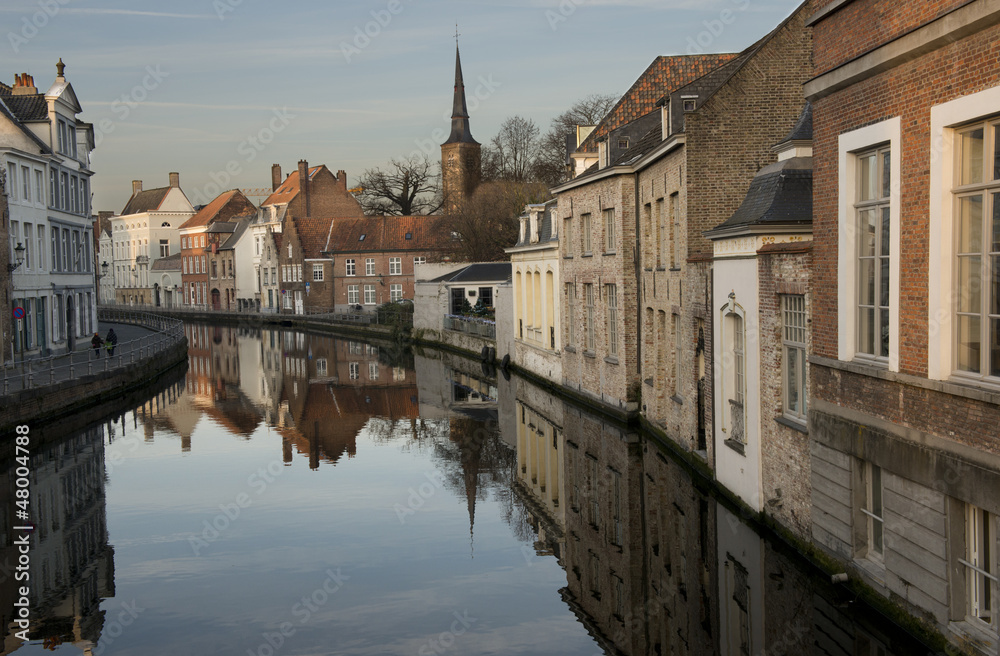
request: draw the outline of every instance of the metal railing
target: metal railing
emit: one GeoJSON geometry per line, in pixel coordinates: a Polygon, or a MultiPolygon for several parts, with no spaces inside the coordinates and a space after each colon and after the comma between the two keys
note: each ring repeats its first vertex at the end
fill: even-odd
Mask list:
{"type": "MultiPolygon", "coordinates": [[[[98,307],[98,319],[103,322],[141,326],[153,332],[140,338],[116,343],[112,349],[108,349],[103,342],[99,349],[87,348],[60,355],[26,360],[14,363],[3,371],[2,391],[4,395],[17,391],[42,387],[69,380],[76,380],[84,376],[109,373],[150,359],[183,341],[185,337],[182,320],[129,309],[98,307]]],[[[81,337],[80,342],[90,342],[85,337],[81,337]]]]}
{"type": "Polygon", "coordinates": [[[468,318],[452,315],[444,315],[444,329],[464,333],[489,339],[496,339],[496,322],[483,319],[468,318]]]}
{"type": "Polygon", "coordinates": [[[293,308],[257,308],[253,307],[217,309],[210,305],[180,305],[160,306],[133,304],[105,304],[100,307],[133,311],[144,311],[150,313],[168,313],[178,315],[202,315],[209,313],[222,316],[271,318],[282,317],[292,319],[297,317],[329,322],[367,325],[394,324],[399,323],[397,317],[402,317],[404,325],[412,326],[412,311],[406,311],[391,313],[378,309],[386,306],[363,306],[367,309],[345,312],[341,309],[326,307],[303,307],[300,312],[295,312],[293,308]]]}

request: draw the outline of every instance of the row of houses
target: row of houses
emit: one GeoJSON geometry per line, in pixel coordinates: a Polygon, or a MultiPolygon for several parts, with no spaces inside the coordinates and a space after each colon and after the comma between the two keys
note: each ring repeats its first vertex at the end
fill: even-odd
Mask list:
{"type": "Polygon", "coordinates": [[[998,516],[1000,504],[1000,242],[998,153],[1000,6],[983,0],[893,4],[874,0],[810,0],[742,53],[657,58],[599,125],[582,128],[566,163],[573,178],[553,189],[554,200],[526,208],[497,311],[496,350],[519,366],[621,416],[632,417],[688,454],[748,508],[824,551],[855,578],[972,652],[998,654],[998,516]],[[509,293],[511,312],[499,311],[509,293]]]}
{"type": "Polygon", "coordinates": [[[169,173],[169,186],[144,190],[141,181],[133,181],[133,194],[120,214],[100,217],[100,261],[109,265],[102,280],[102,301],[129,305],[184,306],[202,309],[300,313],[304,312],[366,310],[383,303],[413,297],[413,267],[441,250],[434,217],[366,217],[348,187],[345,171],[334,173],[324,165],[311,167],[304,160],[284,179],[278,164],[272,166],[272,193],[257,207],[240,189],[226,190],[206,205],[195,209],[181,190],[178,173],[169,173]]]}

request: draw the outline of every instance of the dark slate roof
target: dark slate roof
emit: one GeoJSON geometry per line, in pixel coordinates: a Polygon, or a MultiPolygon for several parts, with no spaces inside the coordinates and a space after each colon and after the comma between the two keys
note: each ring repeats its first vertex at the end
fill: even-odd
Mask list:
{"type": "Polygon", "coordinates": [[[465,90],[458,47],[456,43],[456,61],[455,78],[451,132],[448,139],[445,143],[465,143],[478,144],[472,136],[469,126],[469,116],[466,101],[465,90]]]}
{"type": "Polygon", "coordinates": [[[715,69],[736,56],[732,53],[717,54],[687,55],[679,56],[658,56],[636,80],[631,87],[594,130],[576,150],[580,152],[597,152],[596,140],[614,129],[649,113],[655,109],[657,101],[665,95],[715,69]]]}
{"type": "Polygon", "coordinates": [[[736,228],[760,225],[812,224],[812,157],[799,157],[777,162],[762,168],[753,179],[742,204],[731,217],[707,234],[711,236],[730,231],[736,228]]]}
{"type": "MultiPolygon", "coordinates": [[[[548,242],[559,241],[553,238],[552,224],[554,219],[553,215],[557,207],[557,199],[552,199],[543,204],[543,208],[539,215],[539,236],[537,244],[544,244],[548,242]]],[[[531,245],[530,235],[526,235],[526,240],[518,242],[515,247],[527,246],[531,245]]],[[[530,208],[529,211],[522,215],[520,218],[530,217],[530,208]]],[[[529,208],[537,206],[529,205],[529,208]]]]}
{"type": "Polygon", "coordinates": [[[431,280],[431,282],[499,282],[511,280],[511,262],[497,262],[495,263],[474,263],[455,271],[431,280]]]}
{"type": "Polygon", "coordinates": [[[13,96],[0,95],[0,116],[7,118],[15,125],[31,140],[39,146],[41,153],[49,154],[52,152],[49,146],[30,130],[16,115],[7,105],[6,101],[13,96]]]}
{"type": "Polygon", "coordinates": [[[4,95],[3,100],[15,116],[21,120],[26,122],[39,121],[49,121],[48,106],[44,96],[41,94],[32,94],[30,95],[4,95]]]}
{"type": "MultiPolygon", "coordinates": [[[[249,220],[240,220],[237,224],[230,223],[227,225],[235,225],[233,232],[224,242],[220,247],[219,250],[229,250],[234,249],[239,240],[246,231],[250,223],[249,220]]],[[[219,224],[213,224],[213,226],[219,224]]]]}
{"type": "Polygon", "coordinates": [[[182,267],[181,253],[177,253],[166,257],[161,257],[154,261],[150,269],[155,271],[162,270],[166,270],[170,271],[175,270],[179,271],[182,267]]]}
{"type": "Polygon", "coordinates": [[[170,186],[153,189],[140,191],[139,193],[132,196],[120,214],[122,216],[137,214],[157,210],[171,188],[170,186]]]}
{"type": "Polygon", "coordinates": [[[791,131],[779,144],[782,144],[794,141],[812,141],[812,110],[810,102],[806,102],[801,115],[791,131]]]}

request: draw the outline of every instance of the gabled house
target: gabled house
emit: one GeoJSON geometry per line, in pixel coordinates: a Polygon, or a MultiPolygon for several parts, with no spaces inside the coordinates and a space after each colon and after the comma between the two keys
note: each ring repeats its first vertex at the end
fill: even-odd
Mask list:
{"type": "Polygon", "coordinates": [[[93,227],[90,220],[91,152],[95,148],[93,126],[76,118],[83,110],[61,60],[56,64],[57,76],[48,90],[41,93],[28,73],[17,75],[13,87],[0,82],[0,165],[6,173],[5,189],[9,218],[5,227],[8,264],[17,266],[11,274],[6,308],[21,307],[25,316],[14,326],[13,347],[20,357],[75,349],[77,338],[91,335],[96,328],[96,294],[93,227]]]}
{"type": "Polygon", "coordinates": [[[297,168],[285,179],[281,180],[281,167],[277,164],[272,165],[272,194],[261,203],[262,216],[265,222],[281,222],[287,213],[298,218],[318,216],[327,217],[362,217],[363,212],[359,203],[347,189],[347,174],[342,170],[335,175],[324,165],[309,167],[305,160],[300,160],[297,168]]]}
{"type": "Polygon", "coordinates": [[[242,218],[248,219],[257,214],[257,208],[240,190],[234,189],[222,193],[199,210],[179,227],[182,262],[182,274],[186,305],[207,306],[216,309],[230,306],[222,303],[218,286],[213,287],[210,283],[219,277],[217,270],[215,276],[210,276],[209,254],[217,251],[221,243],[235,230],[235,222],[242,218]],[[223,228],[213,229],[216,224],[231,224],[223,228]],[[224,230],[225,238],[220,236],[224,230]]]}
{"type": "Polygon", "coordinates": [[[813,76],[803,88],[813,107],[815,172],[809,427],[813,489],[812,534],[816,542],[863,582],[927,620],[964,650],[981,655],[1000,652],[1000,583],[1000,494],[1000,180],[1000,68],[995,51],[1000,39],[1000,8],[987,0],[898,3],[855,0],[851,2],[819,2],[811,21],[815,48],[813,76]]]}
{"type": "Polygon", "coordinates": [[[807,419],[810,295],[812,194],[811,107],[807,104],[801,117],[787,137],[775,146],[778,161],[761,168],[753,178],[743,202],[731,217],[705,234],[713,242],[713,307],[722,309],[713,329],[712,358],[721,373],[714,381],[715,409],[713,419],[717,480],[757,509],[772,515],[803,538],[809,538],[811,501],[810,464],[807,419]]]}
{"type": "Polygon", "coordinates": [[[158,259],[180,252],[179,227],[196,213],[179,185],[179,174],[172,171],[169,175],[169,185],[165,187],[143,190],[141,180],[133,180],[133,193],[120,215],[111,218],[113,250],[112,274],[115,282],[116,302],[124,304],[145,304],[160,305],[159,286],[150,276],[151,265],[158,259]]]}

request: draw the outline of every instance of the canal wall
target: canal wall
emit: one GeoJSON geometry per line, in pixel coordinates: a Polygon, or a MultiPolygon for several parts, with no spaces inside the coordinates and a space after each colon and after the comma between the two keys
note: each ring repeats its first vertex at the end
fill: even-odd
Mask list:
{"type": "MultiPolygon", "coordinates": [[[[9,390],[0,397],[0,435],[12,435],[14,426],[24,424],[33,429],[85,413],[96,407],[110,406],[145,389],[165,375],[187,364],[187,340],[183,333],[182,324],[144,313],[117,310],[99,309],[99,318],[102,322],[121,323],[151,328],[147,337],[119,344],[120,353],[112,357],[105,355],[91,360],[92,353],[81,353],[86,361],[73,363],[74,356],[65,363],[55,357],[46,370],[43,362],[42,371],[32,371],[30,376],[21,375],[19,388],[9,390]]],[[[28,361],[28,369],[33,369],[39,361],[28,361]]]]}

